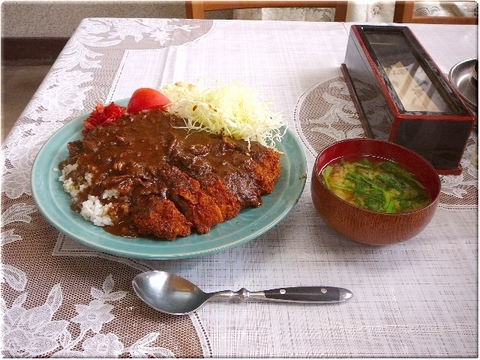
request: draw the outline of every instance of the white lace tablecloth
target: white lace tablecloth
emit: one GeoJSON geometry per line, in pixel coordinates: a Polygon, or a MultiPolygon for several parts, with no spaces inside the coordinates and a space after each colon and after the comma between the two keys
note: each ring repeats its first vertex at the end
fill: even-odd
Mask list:
{"type": "MultiPolygon", "coordinates": [[[[473,133],[462,162],[463,175],[442,177],[442,202],[433,220],[423,232],[407,242],[383,247],[371,247],[354,243],[336,234],[317,216],[311,200],[309,179],[297,205],[281,223],[255,240],[229,250],[193,259],[147,261],[102,253],[79,244],[56,231],[39,213],[31,197],[30,173],[35,156],[47,139],[65,124],[94,107],[95,103],[126,98],[138,87],[156,87],[179,80],[215,79],[222,83],[239,80],[254,88],[260,98],[271,102],[273,110],[282,112],[289,126],[302,141],[310,172],[317,152],[332,141],[364,135],[339,69],[345,54],[350,24],[301,22],[204,21],[165,19],[122,19],[92,18],[83,20],[7,138],[2,149],[2,355],[8,357],[343,357],[478,357],[477,186],[477,137],[473,133]],[[138,272],[150,269],[161,269],[181,275],[208,291],[245,288],[255,290],[287,286],[334,285],[350,289],[355,297],[345,304],[324,306],[212,302],[188,316],[177,317],[158,313],[141,302],[132,291],[131,280],[138,272]]],[[[445,74],[458,62],[476,56],[477,26],[410,25],[413,31],[445,74]]]]}

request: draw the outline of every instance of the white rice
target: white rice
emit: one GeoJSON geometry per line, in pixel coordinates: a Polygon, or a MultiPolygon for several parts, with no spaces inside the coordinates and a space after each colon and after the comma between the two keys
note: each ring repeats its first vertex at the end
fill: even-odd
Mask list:
{"type": "Polygon", "coordinates": [[[69,173],[76,169],[77,168],[77,164],[70,164],[65,166],[62,170],[61,175],[59,179],[63,184],[64,191],[68,193],[75,200],[77,196],[80,191],[78,187],[73,181],[72,179],[67,177],[69,173]]]}
{"type": "Polygon", "coordinates": [[[85,220],[93,222],[94,225],[98,226],[113,225],[112,221],[109,215],[108,216],[108,211],[112,204],[103,205],[98,197],[89,195],[88,200],[83,202],[82,205],[81,215],[83,216],[85,220]]]}
{"type": "MultiPolygon", "coordinates": [[[[82,203],[82,209],[80,213],[84,219],[91,222],[97,226],[113,225],[111,218],[108,214],[108,211],[112,205],[111,203],[103,204],[101,200],[96,196],[89,195],[87,200],[82,203]]],[[[77,201],[78,194],[92,185],[93,173],[86,173],[82,182],[78,184],[73,181],[68,175],[73,171],[77,169],[77,164],[71,164],[64,167],[60,176],[59,179],[63,184],[63,189],[71,196],[73,201],[77,201]]],[[[116,198],[120,195],[117,190],[113,189],[111,190],[105,190],[101,197],[104,201],[112,198],[116,198]]]]}
{"type": "Polygon", "coordinates": [[[108,189],[104,191],[101,197],[103,199],[105,199],[118,198],[119,194],[119,192],[115,189],[108,189]]]}

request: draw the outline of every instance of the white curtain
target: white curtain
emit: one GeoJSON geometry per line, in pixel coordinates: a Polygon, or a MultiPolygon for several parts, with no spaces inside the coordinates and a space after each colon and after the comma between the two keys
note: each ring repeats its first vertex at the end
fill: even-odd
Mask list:
{"type": "MultiPolygon", "coordinates": [[[[259,9],[239,9],[234,11],[234,18],[239,19],[262,20],[287,20],[310,21],[333,21],[334,17],[334,10],[326,8],[263,8],[259,9]]],[[[393,22],[393,18],[395,1],[349,1],[346,22],[393,22]]],[[[419,1],[415,3],[414,12],[416,16],[477,16],[478,12],[477,2],[473,0],[468,1],[455,2],[445,1],[419,1]]]]}

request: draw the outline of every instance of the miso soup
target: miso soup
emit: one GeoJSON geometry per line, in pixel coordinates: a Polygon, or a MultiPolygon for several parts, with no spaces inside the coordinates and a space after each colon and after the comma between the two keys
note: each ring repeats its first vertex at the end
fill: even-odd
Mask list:
{"type": "Polygon", "coordinates": [[[428,205],[430,201],[428,193],[424,185],[420,183],[416,177],[394,162],[372,157],[363,157],[350,161],[341,159],[326,166],[322,172],[323,182],[331,192],[354,205],[370,210],[385,213],[401,213],[415,211],[428,205]]]}

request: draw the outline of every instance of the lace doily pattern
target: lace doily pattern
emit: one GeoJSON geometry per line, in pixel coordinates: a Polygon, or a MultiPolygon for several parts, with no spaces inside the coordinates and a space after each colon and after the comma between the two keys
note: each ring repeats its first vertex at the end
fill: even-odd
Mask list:
{"type": "Polygon", "coordinates": [[[51,257],[50,250],[52,244],[48,237],[36,234],[38,241],[34,249],[39,253],[35,259],[31,254],[31,244],[25,241],[18,241],[10,245],[10,251],[3,253],[2,316],[2,354],[6,357],[105,357],[109,358],[124,357],[177,357],[184,358],[205,356],[199,339],[195,337],[196,329],[189,316],[178,317],[162,314],[150,308],[138,299],[131,290],[130,280],[136,275],[136,271],[121,264],[101,261],[96,258],[51,257]],[[41,263],[42,273],[56,274],[50,277],[39,279],[34,278],[41,263]],[[25,257],[33,258],[30,265],[27,269],[21,259],[25,257]],[[130,319],[137,319],[142,323],[132,324],[130,319]],[[65,278],[60,277],[60,273],[68,274],[65,278]]]}
{"type": "Polygon", "coordinates": [[[211,29],[213,22],[209,21],[193,22],[183,22],[177,19],[135,19],[134,26],[126,19],[109,19],[91,18],[83,21],[62,52],[62,56],[55,62],[46,78],[27,107],[18,120],[19,126],[14,127],[2,147],[5,157],[2,171],[3,189],[9,198],[15,199],[24,194],[31,194],[29,183],[30,170],[36,155],[41,147],[52,134],[66,123],[86,112],[86,109],[93,109],[97,102],[104,102],[117,70],[118,63],[114,60],[121,58],[124,50],[141,41],[141,47],[148,49],[155,49],[179,45],[194,41],[202,37],[211,29]],[[94,70],[102,68],[102,72],[94,70]]]}
{"type": "Polygon", "coordinates": [[[184,358],[210,356],[210,349],[196,315],[178,317],[161,314],[142,303],[132,292],[130,280],[141,270],[148,269],[143,265],[113,260],[93,252],[81,257],[55,256],[54,246],[59,234],[39,213],[31,196],[30,183],[30,172],[37,153],[48,138],[63,125],[95,106],[96,101],[104,101],[117,70],[117,60],[132,43],[140,43],[146,48],[161,48],[192,42],[208,33],[213,25],[212,21],[188,22],[172,19],[136,19],[133,23],[124,19],[107,19],[93,18],[84,20],[70,40],[2,146],[2,282],[1,286],[2,336],[2,355],[6,357],[177,357],[184,358]],[[131,323],[131,319],[140,319],[141,323],[131,323]],[[53,274],[46,279],[43,274],[53,274]]]}
{"type": "MultiPolygon", "coordinates": [[[[348,90],[347,86],[343,78],[336,76],[317,83],[304,93],[300,98],[296,106],[294,115],[297,129],[307,149],[315,156],[328,146],[338,141],[350,138],[366,137],[365,133],[348,90]]],[[[478,203],[478,184],[477,133],[472,133],[468,141],[461,163],[463,170],[459,176],[447,175],[440,176],[442,184],[442,190],[438,206],[452,210],[459,210],[476,208],[478,203]]],[[[370,85],[365,84],[361,91],[373,94],[369,89],[370,85]]],[[[368,101],[373,104],[380,102],[373,96],[368,101]]],[[[388,134],[389,130],[380,128],[376,130],[388,134]]],[[[378,106],[374,111],[386,111],[382,107],[378,106]]],[[[373,126],[381,127],[381,123],[373,126]]]]}

